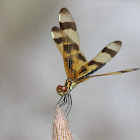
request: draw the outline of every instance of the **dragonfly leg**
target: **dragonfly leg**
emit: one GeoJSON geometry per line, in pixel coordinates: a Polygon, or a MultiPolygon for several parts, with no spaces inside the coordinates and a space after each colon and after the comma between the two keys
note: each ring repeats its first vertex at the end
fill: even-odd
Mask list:
{"type": "Polygon", "coordinates": [[[59,101],[58,101],[56,105],[61,104],[59,103],[63,102],[64,95],[63,97],[62,95],[59,101]]]}
{"type": "Polygon", "coordinates": [[[63,103],[59,102],[62,103],[58,106],[60,107],[66,104],[67,103],[67,99],[65,94],[62,102],[63,103]]]}
{"type": "Polygon", "coordinates": [[[69,94],[67,95],[68,105],[66,109],[65,114],[65,116],[68,109],[70,104],[69,98],[69,94]]]}
{"type": "Polygon", "coordinates": [[[71,94],[68,94],[68,106],[65,112],[66,116],[66,118],[67,118],[72,106],[72,99],[71,94]]]}

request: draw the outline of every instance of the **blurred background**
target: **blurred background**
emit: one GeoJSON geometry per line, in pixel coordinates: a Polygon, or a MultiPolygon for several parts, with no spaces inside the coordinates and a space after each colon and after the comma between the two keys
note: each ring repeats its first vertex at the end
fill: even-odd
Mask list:
{"type": "MultiPolygon", "coordinates": [[[[50,31],[53,26],[58,26],[58,13],[62,7],[67,7],[73,16],[76,22],[80,39],[80,47],[89,61],[109,43],[116,40],[121,40],[123,43],[120,51],[115,58],[95,74],[105,73],[132,68],[140,67],[140,0],[103,0],[105,1],[97,0],[23,0],[1,0],[0,3],[0,140],[52,140],[52,123],[54,119],[55,111],[55,105],[60,98],[56,93],[56,86],[60,84],[64,84],[66,77],[63,64],[63,60],[61,55],[52,39],[50,31]]],[[[79,85],[71,92],[73,100],[73,106],[68,118],[73,136],[75,140],[140,140],[140,71],[136,71],[129,73],[120,75],[100,77],[91,79],[79,85]]]]}

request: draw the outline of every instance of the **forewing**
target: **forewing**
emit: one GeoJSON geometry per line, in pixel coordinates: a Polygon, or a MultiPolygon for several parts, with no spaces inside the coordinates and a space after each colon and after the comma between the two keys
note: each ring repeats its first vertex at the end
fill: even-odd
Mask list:
{"type": "Polygon", "coordinates": [[[56,44],[62,56],[63,56],[63,43],[65,35],[61,29],[57,27],[53,27],[51,31],[52,37],[54,40],[54,41],[56,44]]]}
{"type": "Polygon", "coordinates": [[[73,40],[70,38],[68,38],[70,37],[66,35],[65,39],[63,43],[63,54],[64,64],[67,75],[68,78],[74,80],[72,79],[76,79],[76,72],[82,67],[86,64],[86,59],[79,49],[78,43],[77,45],[74,41],[73,43],[73,40]]]}
{"type": "Polygon", "coordinates": [[[74,79],[78,81],[79,80],[81,82],[85,80],[87,78],[85,77],[88,77],[96,71],[103,66],[115,56],[118,52],[119,51],[122,44],[121,41],[115,41],[109,44],[94,58],[83,66],[83,68],[79,70],[76,74],[77,79],[74,79]],[[84,76],[85,78],[83,78],[84,76]]]}
{"type": "Polygon", "coordinates": [[[67,77],[71,79],[72,79],[76,78],[76,74],[77,70],[78,70],[86,63],[86,59],[82,53],[79,49],[78,43],[77,45],[68,35],[63,32],[63,30],[57,27],[53,27],[51,31],[52,35],[53,38],[58,48],[63,56],[64,61],[64,65],[67,77]]]}
{"type": "Polygon", "coordinates": [[[76,25],[74,20],[71,14],[66,8],[62,8],[59,13],[59,21],[60,27],[69,37],[70,38],[74,41],[72,42],[75,42],[79,47],[80,43],[79,38],[76,25]]]}
{"type": "Polygon", "coordinates": [[[86,59],[83,53],[80,51],[79,46],[79,37],[77,32],[77,28],[73,18],[70,13],[66,8],[62,8],[60,11],[59,15],[59,19],[60,29],[57,27],[53,27],[51,32],[52,34],[52,36],[59,50],[62,55],[64,60],[64,64],[66,72],[68,78],[72,79],[76,78],[76,72],[87,63],[86,59]]]}
{"type": "MultiPolygon", "coordinates": [[[[79,46],[80,44],[79,38],[76,25],[74,20],[72,16],[69,11],[65,8],[62,8],[59,13],[59,20],[60,30],[61,28],[68,37],[69,35],[69,38],[79,46]]],[[[52,36],[59,50],[63,57],[63,46],[62,42],[61,31],[59,34],[58,29],[58,27],[54,28],[56,27],[53,27],[51,32],[52,34],[52,36]]],[[[82,52],[80,50],[79,54],[80,52],[82,56],[84,56],[82,52]]],[[[84,65],[83,63],[82,65],[84,65]]]]}
{"type": "Polygon", "coordinates": [[[57,27],[53,27],[51,31],[52,36],[59,50],[63,57],[65,70],[66,72],[67,77],[70,78],[72,73],[72,71],[67,67],[72,67],[70,66],[69,66],[67,62],[69,62],[69,58],[67,58],[67,56],[64,52],[65,46],[64,48],[65,44],[71,44],[69,43],[73,41],[63,32],[63,30],[57,27]]]}
{"type": "MultiPolygon", "coordinates": [[[[74,73],[76,72],[83,67],[86,63],[87,62],[85,57],[84,55],[79,48],[80,43],[78,34],[76,25],[74,20],[71,14],[68,10],[69,9],[63,8],[62,8],[59,13],[59,21],[60,27],[65,33],[72,41],[74,43],[70,44],[71,45],[67,48],[71,48],[69,47],[73,46],[73,48],[77,48],[72,50],[74,51],[70,52],[70,55],[73,56],[73,62],[74,60],[73,67],[74,73]]],[[[65,56],[67,55],[65,54],[64,54],[65,56]]],[[[73,78],[72,76],[71,78],[73,78]]],[[[69,57],[69,54],[68,55],[69,57]]]]}

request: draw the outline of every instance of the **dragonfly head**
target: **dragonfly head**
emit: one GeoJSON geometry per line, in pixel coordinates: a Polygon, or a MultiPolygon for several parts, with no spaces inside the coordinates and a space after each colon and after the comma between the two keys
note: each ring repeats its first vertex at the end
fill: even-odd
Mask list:
{"type": "Polygon", "coordinates": [[[66,94],[67,92],[68,91],[66,86],[64,85],[65,86],[58,85],[56,89],[58,95],[62,96],[66,94]]]}

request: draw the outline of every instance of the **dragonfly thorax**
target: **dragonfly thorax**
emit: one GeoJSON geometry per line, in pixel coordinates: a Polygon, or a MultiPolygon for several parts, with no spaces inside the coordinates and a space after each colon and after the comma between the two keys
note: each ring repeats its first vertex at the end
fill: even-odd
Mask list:
{"type": "Polygon", "coordinates": [[[65,83],[65,85],[69,91],[70,92],[76,85],[76,83],[70,79],[67,79],[65,83]]]}

